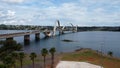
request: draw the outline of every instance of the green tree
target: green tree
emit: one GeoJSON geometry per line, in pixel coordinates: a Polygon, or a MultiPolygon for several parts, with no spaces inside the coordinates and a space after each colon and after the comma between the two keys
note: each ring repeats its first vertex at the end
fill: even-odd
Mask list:
{"type": "Polygon", "coordinates": [[[108,55],[113,56],[113,52],[111,50],[110,52],[109,50],[108,55]]]}
{"type": "Polygon", "coordinates": [[[16,51],[20,51],[22,48],[21,44],[16,43],[16,41],[12,40],[8,40],[4,42],[3,46],[0,47],[0,58],[1,60],[5,58],[4,57],[8,56],[9,55],[13,52],[16,51]]]}
{"type": "Polygon", "coordinates": [[[25,53],[24,52],[20,52],[19,55],[19,57],[21,68],[23,67],[23,60],[25,57],[25,53]]]}
{"type": "Polygon", "coordinates": [[[4,64],[0,64],[0,68],[6,68],[4,64]]]}
{"type": "Polygon", "coordinates": [[[6,56],[3,60],[3,62],[6,68],[12,68],[13,64],[15,63],[11,56],[6,56]]]}
{"type": "Polygon", "coordinates": [[[54,68],[54,54],[56,51],[56,49],[54,47],[49,50],[49,51],[51,55],[51,60],[52,60],[51,64],[51,68],[54,68]]]}
{"type": "Polygon", "coordinates": [[[47,53],[48,55],[48,50],[45,48],[44,47],[41,51],[41,53],[44,59],[44,68],[46,68],[46,59],[45,61],[46,57],[47,53]]]}
{"type": "Polygon", "coordinates": [[[13,62],[14,68],[16,68],[16,61],[18,58],[18,53],[17,52],[13,52],[12,54],[11,52],[11,56],[14,62],[14,64],[13,62]]]}
{"type": "Polygon", "coordinates": [[[36,57],[37,57],[36,53],[32,52],[29,57],[31,58],[29,59],[31,59],[33,64],[33,68],[34,68],[34,62],[36,57]]]}

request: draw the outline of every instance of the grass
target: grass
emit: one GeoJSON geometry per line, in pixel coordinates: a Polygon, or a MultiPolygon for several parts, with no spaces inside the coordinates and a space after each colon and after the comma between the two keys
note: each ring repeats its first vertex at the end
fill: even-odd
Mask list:
{"type": "MultiPolygon", "coordinates": [[[[29,54],[26,54],[26,56],[23,61],[23,67],[24,65],[28,65],[32,64],[32,61],[30,59],[29,54]]],[[[35,57],[35,63],[43,62],[43,60],[39,58],[41,58],[43,57],[39,55],[38,54],[36,59],[35,57]]],[[[20,61],[17,61],[16,65],[18,66],[16,67],[20,67],[20,61]]]]}
{"type": "MultiPolygon", "coordinates": [[[[35,58],[35,63],[37,66],[34,66],[38,68],[39,67],[39,68],[43,68],[43,63],[44,61],[43,61],[43,56],[42,55],[40,55],[38,53],[37,58],[35,58]],[[39,66],[40,66],[40,67],[39,66]]],[[[26,54],[24,59],[23,59],[23,68],[28,68],[29,66],[32,66],[32,61],[30,60],[29,54],[26,54]]],[[[50,68],[50,65],[51,65],[51,55],[48,55],[46,56],[46,66],[47,68],[50,68]]],[[[59,61],[57,57],[59,56],[55,55],[55,64],[54,64],[56,66],[59,61]]],[[[16,61],[16,66],[17,66],[17,68],[20,68],[20,61],[19,60],[16,61]]],[[[0,65],[1,67],[0,68],[3,66],[3,63],[0,61],[0,65]]]]}
{"type": "Polygon", "coordinates": [[[120,68],[120,59],[118,59],[105,55],[104,56],[99,53],[96,52],[96,51],[88,49],[86,50],[87,49],[83,50],[85,49],[82,50],[77,52],[67,53],[62,54],[61,59],[61,60],[70,61],[79,61],[88,62],[94,64],[103,66],[105,68],[120,68]]]}
{"type": "MultiPolygon", "coordinates": [[[[26,54],[24,59],[23,60],[23,66],[30,65],[32,64],[32,61],[30,59],[29,54],[26,54]]],[[[39,58],[43,58],[42,57],[41,55],[37,55],[37,58],[35,58],[35,63],[43,62],[43,60],[39,58]]],[[[16,66],[19,67],[20,67],[20,61],[18,59],[16,62],[16,66]]],[[[3,64],[0,60],[0,66],[4,65],[3,64]]]]}
{"type": "MultiPolygon", "coordinates": [[[[78,50],[75,52],[64,53],[60,54],[56,54],[55,60],[56,58],[56,61],[57,59],[56,64],[60,61],[59,60],[69,61],[73,61],[88,62],[94,64],[103,66],[105,68],[120,68],[120,59],[119,59],[105,55],[101,55],[101,53],[99,52],[93,51],[95,50],[87,49],[84,49],[80,50],[78,52],[78,50]]],[[[32,62],[29,57],[29,54],[26,54],[26,56],[23,61],[23,66],[27,66],[32,64],[32,62]]],[[[43,57],[41,55],[37,55],[37,59],[36,57],[35,62],[36,63],[40,64],[43,63],[43,57]]],[[[47,60],[48,64],[52,64],[51,63],[50,59],[51,61],[51,56],[49,55],[48,54],[46,62],[47,60]]],[[[18,68],[19,66],[20,68],[20,63],[18,60],[16,64],[18,68]]],[[[1,61],[0,64],[2,64],[1,61]]]]}

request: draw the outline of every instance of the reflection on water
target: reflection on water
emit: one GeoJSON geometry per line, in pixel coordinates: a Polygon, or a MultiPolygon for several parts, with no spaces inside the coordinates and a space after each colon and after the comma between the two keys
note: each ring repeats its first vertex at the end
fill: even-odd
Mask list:
{"type": "Polygon", "coordinates": [[[44,38],[44,36],[41,32],[40,35],[40,37],[41,39],[37,41],[35,41],[35,36],[34,34],[30,35],[30,44],[28,45],[24,45],[23,38],[24,38],[23,36],[19,37],[15,37],[14,39],[18,41],[17,42],[21,43],[25,46],[22,47],[24,47],[24,51],[28,53],[33,52],[40,53],[40,51],[43,47],[44,48],[50,49],[51,47],[55,47],[58,53],[59,52],[70,52],[80,48],[91,48],[95,50],[99,50],[100,52],[101,48],[102,45],[102,52],[107,53],[108,51],[112,51],[114,55],[120,57],[120,50],[119,52],[120,48],[120,32],[109,32],[105,31],[107,32],[99,31],[92,31],[88,32],[81,32],[66,34],[59,36],[59,35],[57,36],[48,38],[44,38]],[[72,40],[75,42],[67,42],[61,41],[65,39],[72,40]]]}

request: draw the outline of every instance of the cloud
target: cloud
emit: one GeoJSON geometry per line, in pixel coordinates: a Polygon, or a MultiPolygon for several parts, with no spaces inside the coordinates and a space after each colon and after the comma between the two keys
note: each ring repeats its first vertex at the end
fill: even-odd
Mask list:
{"type": "MultiPolygon", "coordinates": [[[[57,19],[60,19],[61,20],[63,25],[65,25],[71,22],[72,23],[76,24],[75,25],[79,24],[80,25],[104,25],[102,24],[107,25],[111,25],[111,23],[113,24],[117,22],[117,23],[120,22],[120,18],[119,20],[120,16],[118,14],[120,13],[113,10],[112,12],[108,13],[108,10],[102,7],[97,7],[96,9],[92,9],[90,12],[88,7],[82,7],[80,6],[76,3],[64,3],[59,6],[52,6],[45,8],[40,9],[35,16],[35,19],[33,20],[40,20],[36,22],[38,22],[39,22],[39,24],[44,24],[42,23],[41,22],[43,22],[47,24],[49,21],[49,25],[52,24],[50,25],[54,25],[54,21],[57,19]]],[[[35,23],[37,24],[38,24],[38,23],[35,23]]]]}
{"type": "Polygon", "coordinates": [[[2,0],[2,1],[10,3],[21,3],[25,0],[2,0]]]}
{"type": "Polygon", "coordinates": [[[7,16],[11,16],[9,17],[14,16],[15,16],[15,12],[10,10],[8,10],[7,16]]]}
{"type": "MultiPolygon", "coordinates": [[[[120,25],[120,7],[120,0],[87,0],[80,0],[72,1],[72,0],[68,2],[63,0],[58,3],[56,1],[52,0],[22,0],[18,2],[12,2],[15,3],[23,3],[21,4],[14,4],[10,6],[9,5],[11,4],[4,4],[0,3],[1,4],[3,4],[0,7],[0,17],[1,23],[5,21],[6,25],[7,23],[12,24],[12,23],[17,24],[16,22],[18,22],[22,24],[44,25],[54,25],[54,21],[55,22],[57,18],[58,19],[62,22],[63,25],[65,25],[69,23],[72,23],[76,25],[88,25],[92,26],[97,25],[95,26],[104,25],[115,25],[116,22],[118,26],[119,25],[120,25]],[[1,9],[2,7],[4,10],[1,9]]],[[[14,1],[16,0],[12,0],[10,1],[14,1]]],[[[8,0],[6,0],[7,3],[8,0]]]]}
{"type": "Polygon", "coordinates": [[[1,21],[10,20],[15,18],[15,12],[11,10],[6,10],[8,11],[1,11],[0,14],[0,19],[1,21]]]}
{"type": "Polygon", "coordinates": [[[18,25],[25,24],[25,22],[31,21],[27,19],[17,18],[16,12],[12,10],[3,10],[5,11],[0,11],[0,23],[3,24],[8,24],[10,25],[17,24],[17,25],[20,24],[18,25]]]}

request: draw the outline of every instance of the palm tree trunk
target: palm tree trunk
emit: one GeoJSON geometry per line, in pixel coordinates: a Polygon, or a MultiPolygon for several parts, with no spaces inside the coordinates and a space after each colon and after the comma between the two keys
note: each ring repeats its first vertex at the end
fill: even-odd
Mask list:
{"type": "Polygon", "coordinates": [[[34,68],[34,60],[32,61],[33,63],[33,68],[34,68]]]}
{"type": "Polygon", "coordinates": [[[54,55],[53,53],[51,60],[52,60],[51,67],[52,68],[54,68],[54,55]]]}
{"type": "Polygon", "coordinates": [[[14,68],[16,68],[16,64],[14,62],[14,68]]]}
{"type": "Polygon", "coordinates": [[[5,65],[5,68],[7,68],[7,64],[3,64],[5,65]]]}
{"type": "Polygon", "coordinates": [[[45,59],[45,55],[44,58],[44,68],[46,68],[45,59]]]}
{"type": "Polygon", "coordinates": [[[23,64],[22,65],[22,60],[20,60],[21,66],[21,68],[22,68],[23,64]]]}

